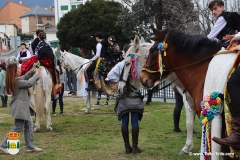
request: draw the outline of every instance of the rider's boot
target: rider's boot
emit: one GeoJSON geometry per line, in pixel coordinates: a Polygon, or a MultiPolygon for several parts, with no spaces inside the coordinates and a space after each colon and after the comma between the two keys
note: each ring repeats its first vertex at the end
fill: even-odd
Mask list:
{"type": "Polygon", "coordinates": [[[96,89],[95,85],[94,85],[93,81],[89,81],[88,86],[89,87],[85,89],[88,90],[92,90],[96,89]]]}
{"type": "Polygon", "coordinates": [[[232,132],[229,136],[225,138],[221,138],[213,137],[212,140],[217,143],[221,145],[231,146],[236,147],[240,147],[240,118],[238,117],[232,117],[232,132]]]}

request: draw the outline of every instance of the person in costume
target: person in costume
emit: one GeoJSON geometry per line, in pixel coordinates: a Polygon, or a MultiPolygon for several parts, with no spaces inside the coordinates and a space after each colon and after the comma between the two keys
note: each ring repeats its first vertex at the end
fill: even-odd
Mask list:
{"type": "Polygon", "coordinates": [[[224,8],[224,2],[221,0],[213,0],[209,5],[208,7],[211,11],[213,15],[213,16],[217,18],[217,20],[210,32],[207,36],[210,39],[216,39],[220,40],[223,46],[224,47],[226,48],[229,44],[229,42],[222,38],[228,34],[235,34],[236,30],[230,23],[231,20],[228,18],[230,13],[231,12],[226,12],[224,8]]]}
{"type": "Polygon", "coordinates": [[[21,43],[21,51],[19,51],[17,58],[18,61],[21,65],[23,61],[25,61],[31,57],[31,54],[29,50],[27,49],[26,48],[26,44],[25,43],[21,43]]]}
{"type": "Polygon", "coordinates": [[[94,71],[96,67],[96,63],[99,57],[101,57],[105,58],[106,56],[106,55],[108,44],[103,38],[103,34],[101,32],[97,32],[95,35],[96,41],[98,42],[96,46],[96,54],[91,60],[90,58],[90,63],[91,63],[88,67],[86,71],[86,72],[88,79],[89,83],[88,88],[85,89],[87,90],[91,90],[95,89],[94,81],[93,76],[93,71],[94,71]]]}
{"type": "Polygon", "coordinates": [[[32,55],[36,54],[35,53],[35,49],[38,44],[40,40],[39,37],[40,37],[40,33],[44,31],[40,29],[39,29],[37,30],[36,31],[36,36],[37,36],[33,41],[31,44],[29,49],[32,55]]]}

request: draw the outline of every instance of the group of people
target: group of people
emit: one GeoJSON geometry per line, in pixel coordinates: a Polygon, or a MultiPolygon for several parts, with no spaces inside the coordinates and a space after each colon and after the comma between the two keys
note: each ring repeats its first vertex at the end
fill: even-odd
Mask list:
{"type": "MultiPolygon", "coordinates": [[[[25,44],[20,45],[22,49],[17,58],[20,64],[21,62],[24,70],[21,71],[17,61],[14,59],[9,59],[6,73],[5,70],[4,65],[0,64],[0,85],[6,87],[7,94],[11,94],[12,98],[10,103],[11,113],[12,117],[15,119],[14,126],[10,131],[20,133],[23,128],[27,152],[40,152],[43,150],[37,147],[33,144],[32,125],[32,121],[29,109],[29,100],[27,88],[32,87],[40,77],[41,69],[31,65],[30,70],[28,65],[35,63],[38,59],[46,68],[50,68],[54,83],[56,83],[57,79],[55,74],[54,55],[49,43],[46,39],[46,34],[43,32],[38,30],[36,33],[38,38],[34,40],[30,47],[34,52],[32,53],[27,50],[25,44]],[[2,79],[2,74],[6,74],[6,80],[2,79]],[[28,57],[30,52],[32,56],[28,57]],[[32,58],[35,54],[37,57],[32,58]],[[32,62],[28,61],[30,58],[32,62]],[[24,112],[20,111],[18,110],[24,110],[24,112]]],[[[118,119],[122,121],[121,130],[126,154],[133,153],[140,153],[143,151],[138,147],[139,127],[139,122],[142,118],[144,109],[143,100],[139,97],[137,92],[131,91],[125,97],[120,99],[114,109],[118,119]],[[129,138],[129,131],[128,127],[130,114],[131,114],[132,134],[132,146],[130,145],[129,138]],[[131,97],[137,97],[132,99],[131,97]]],[[[98,71],[105,76],[107,81],[109,80],[115,82],[119,81],[125,63],[124,62],[119,47],[116,42],[116,37],[110,36],[107,41],[105,41],[102,33],[98,32],[95,36],[97,42],[96,51],[96,55],[90,59],[91,64],[89,66],[86,71],[89,83],[88,91],[89,90],[95,89],[93,74],[92,74],[96,67],[97,59],[101,57],[102,61],[98,67],[98,71]]],[[[232,119],[232,134],[224,139],[214,137],[213,141],[222,145],[235,146],[239,146],[240,142],[240,104],[238,96],[240,95],[240,68],[238,67],[228,82],[228,91],[231,97],[232,119]]],[[[224,10],[224,4],[222,0],[214,0],[209,4],[209,8],[212,12],[214,16],[218,18],[213,28],[207,37],[210,39],[218,39],[222,43],[224,48],[229,43],[236,40],[240,40],[239,34],[233,36],[236,32],[236,28],[230,24],[228,17],[229,13],[224,10]]],[[[7,147],[7,136],[2,142],[0,146],[0,153],[9,154],[7,147]]],[[[61,75],[64,72],[58,60],[57,62],[58,66],[57,66],[60,76],[60,82],[64,82],[61,75]]],[[[181,109],[182,103],[177,103],[183,99],[176,94],[177,105],[181,109]]],[[[126,44],[123,49],[124,55],[132,44],[126,44]]],[[[5,96],[1,96],[3,103],[3,105],[6,105],[6,100],[5,96]]],[[[180,114],[178,109],[176,122],[179,123],[180,114]]],[[[60,102],[61,114],[63,114],[63,104],[62,101],[60,102]]],[[[1,86],[0,91],[0,95],[5,95],[4,90],[1,86]]],[[[240,45],[238,44],[232,50],[240,50],[240,45]]],[[[178,124],[175,124],[176,132],[180,131],[178,124]]],[[[61,90],[59,100],[62,99],[63,90],[61,90]]],[[[55,113],[55,107],[53,107],[53,113],[55,113]]],[[[52,103],[56,105],[56,101],[52,103]]]]}

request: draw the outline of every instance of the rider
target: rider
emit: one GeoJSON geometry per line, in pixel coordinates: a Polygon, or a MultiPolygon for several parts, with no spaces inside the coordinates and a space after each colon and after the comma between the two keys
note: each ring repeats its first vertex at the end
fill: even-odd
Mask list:
{"type": "Polygon", "coordinates": [[[40,29],[39,29],[37,30],[36,31],[36,36],[37,36],[31,44],[29,49],[30,49],[31,54],[34,55],[35,53],[35,49],[38,44],[40,40],[39,37],[40,37],[40,33],[44,31],[40,29]]]}
{"type": "MultiPolygon", "coordinates": [[[[232,117],[232,132],[229,136],[225,138],[221,138],[213,137],[213,139],[212,140],[221,145],[224,145],[236,147],[240,147],[240,102],[239,98],[240,92],[240,66],[236,68],[236,69],[232,74],[230,78],[227,83],[227,90],[230,96],[231,102],[230,104],[232,117]]],[[[239,33],[231,40],[233,41],[237,40],[240,41],[240,33],[239,33]]],[[[240,50],[240,45],[238,45],[233,48],[235,50],[240,50]]]]}
{"type": "Polygon", "coordinates": [[[226,48],[229,44],[226,40],[222,40],[224,39],[222,38],[228,34],[235,34],[236,31],[229,23],[228,15],[231,13],[225,11],[224,8],[224,2],[221,0],[213,0],[209,5],[208,7],[211,11],[214,16],[214,17],[218,18],[211,31],[207,36],[210,39],[214,39],[216,38],[222,42],[223,46],[224,47],[226,48]]]}
{"type": "Polygon", "coordinates": [[[90,60],[91,64],[88,67],[86,71],[88,79],[89,79],[89,87],[85,89],[87,90],[91,90],[95,89],[94,81],[93,77],[93,73],[91,73],[95,70],[96,66],[97,59],[100,57],[105,57],[106,55],[108,43],[107,42],[103,40],[103,34],[101,32],[97,32],[95,35],[96,41],[98,42],[96,46],[96,55],[91,59],[90,60]]]}

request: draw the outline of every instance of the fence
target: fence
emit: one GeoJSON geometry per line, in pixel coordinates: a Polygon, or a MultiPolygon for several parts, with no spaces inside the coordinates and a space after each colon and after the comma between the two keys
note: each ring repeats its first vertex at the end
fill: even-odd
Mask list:
{"type": "MultiPolygon", "coordinates": [[[[172,89],[172,85],[169,86],[161,90],[159,90],[157,89],[159,89],[169,84],[169,82],[165,81],[164,81],[158,85],[158,88],[156,88],[157,92],[154,92],[152,98],[159,98],[163,99],[164,102],[168,101],[166,100],[169,99],[175,99],[175,95],[173,90],[172,89]]],[[[67,83],[67,76],[65,73],[64,78],[65,76],[65,82],[64,89],[65,91],[69,91],[69,89],[67,83]]],[[[141,88],[140,90],[142,94],[142,95],[146,95],[148,91],[146,90],[148,89],[141,88]]]]}

